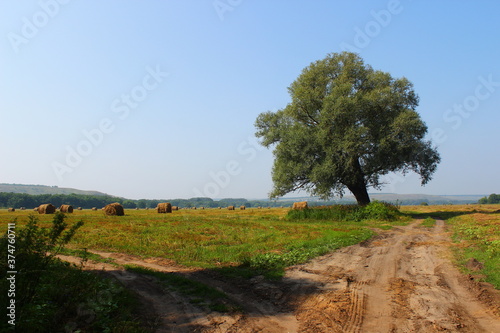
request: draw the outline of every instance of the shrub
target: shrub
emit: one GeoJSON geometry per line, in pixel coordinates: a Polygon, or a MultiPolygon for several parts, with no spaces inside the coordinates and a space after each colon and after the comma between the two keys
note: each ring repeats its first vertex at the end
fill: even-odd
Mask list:
{"type": "Polygon", "coordinates": [[[321,220],[348,221],[379,220],[389,220],[389,221],[397,219],[401,214],[396,206],[385,202],[374,201],[365,206],[353,205],[336,205],[328,207],[320,207],[301,210],[290,210],[286,217],[290,220],[302,220],[306,219],[321,220]]]}
{"type": "MultiPolygon", "coordinates": [[[[58,212],[54,215],[51,227],[43,228],[38,226],[38,218],[33,215],[28,216],[28,223],[22,228],[15,226],[15,263],[8,269],[18,271],[15,275],[15,294],[11,299],[15,300],[15,327],[5,320],[0,323],[0,331],[35,332],[62,332],[66,331],[103,332],[111,332],[112,328],[123,321],[128,321],[130,316],[124,304],[132,299],[122,287],[109,280],[60,261],[56,256],[72,238],[84,222],[80,221],[68,228],[64,213],[58,212]]],[[[6,278],[7,269],[0,273],[0,290],[7,290],[9,282],[6,278]]],[[[7,250],[9,242],[8,232],[0,240],[0,248],[7,250]]],[[[7,267],[7,256],[1,256],[0,263],[3,267],[7,267]]],[[[10,299],[4,298],[2,304],[4,308],[10,299]]],[[[14,219],[12,223],[16,224],[18,220],[14,219]]]]}

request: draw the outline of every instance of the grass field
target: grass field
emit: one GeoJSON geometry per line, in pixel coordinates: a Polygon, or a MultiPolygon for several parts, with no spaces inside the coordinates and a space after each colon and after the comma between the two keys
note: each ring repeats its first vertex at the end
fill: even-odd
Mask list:
{"type": "MultiPolygon", "coordinates": [[[[76,249],[85,248],[132,254],[147,257],[159,257],[171,259],[182,265],[210,268],[234,266],[245,264],[264,269],[266,265],[281,262],[281,266],[303,261],[333,249],[363,241],[374,233],[365,226],[387,228],[395,222],[374,221],[356,222],[334,222],[321,220],[291,221],[285,219],[288,209],[272,208],[270,209],[251,209],[230,211],[216,209],[194,210],[181,210],[168,214],[159,214],[152,210],[126,210],[126,215],[121,217],[105,216],[101,211],[81,210],[67,215],[67,223],[72,224],[83,219],[84,224],[73,239],[69,246],[76,249]]],[[[2,228],[15,217],[18,217],[18,224],[22,225],[31,212],[17,211],[12,213],[2,210],[0,214],[2,228]]],[[[53,216],[37,214],[41,226],[48,225],[53,216]]]]}
{"type": "MultiPolygon", "coordinates": [[[[80,221],[85,222],[68,245],[71,255],[88,249],[125,253],[145,258],[154,257],[166,258],[182,265],[211,269],[231,277],[247,278],[257,275],[263,275],[270,279],[280,278],[288,266],[302,262],[336,249],[363,241],[382,230],[409,223],[414,217],[422,218],[422,228],[432,228],[438,218],[445,220],[453,242],[451,246],[455,262],[462,271],[478,276],[500,290],[500,205],[473,205],[449,206],[404,206],[400,208],[404,214],[389,221],[381,219],[371,220],[357,210],[356,221],[343,216],[341,221],[332,221],[331,210],[288,214],[288,208],[251,209],[231,211],[215,209],[174,211],[170,214],[159,214],[152,210],[127,210],[123,217],[105,216],[102,211],[82,210],[66,215],[65,221],[69,227],[80,221]],[[478,271],[467,270],[465,263],[473,257],[485,266],[478,271]]],[[[54,325],[49,321],[57,317],[65,328],[68,324],[87,327],[86,316],[78,315],[82,308],[93,316],[91,323],[95,329],[120,332],[124,324],[135,332],[146,332],[141,329],[145,322],[137,317],[135,310],[139,304],[118,285],[58,261],[54,261],[43,271],[34,275],[43,277],[38,283],[36,301],[19,308],[19,320],[27,328],[37,327],[37,331],[50,332],[54,325]],[[114,292],[104,299],[99,295],[103,285],[114,292]]],[[[232,311],[237,310],[224,293],[203,284],[175,274],[167,274],[137,266],[125,267],[138,274],[155,276],[166,288],[172,288],[194,302],[215,311],[232,311]]],[[[4,233],[9,223],[16,219],[16,234],[26,225],[30,215],[34,214],[40,227],[51,227],[55,215],[41,215],[28,211],[9,212],[3,208],[0,212],[0,232],[4,233]]],[[[20,274],[17,282],[21,290],[33,282],[20,274]]],[[[345,207],[336,207],[341,213],[349,209],[345,207]]],[[[96,255],[90,254],[91,259],[104,260],[96,255]]]]}
{"type": "MultiPolygon", "coordinates": [[[[206,268],[248,267],[255,271],[268,270],[273,267],[280,270],[289,265],[304,261],[334,249],[363,241],[374,234],[373,228],[388,229],[394,225],[408,223],[410,215],[427,218],[424,225],[432,226],[434,218],[439,217],[446,220],[453,232],[458,263],[462,263],[472,256],[485,263],[484,273],[494,277],[498,266],[500,241],[500,217],[498,205],[445,205],[441,206],[402,206],[401,210],[408,215],[396,221],[338,221],[309,219],[305,220],[292,220],[286,219],[289,208],[251,209],[230,211],[223,209],[181,210],[168,214],[159,214],[152,210],[127,210],[124,217],[106,216],[100,211],[82,210],[67,215],[67,221],[70,225],[80,220],[85,222],[68,247],[76,249],[85,248],[138,255],[144,257],[158,257],[171,259],[182,265],[206,268]]],[[[0,210],[1,232],[5,231],[7,223],[17,216],[19,225],[25,223],[26,217],[34,212],[0,210]]],[[[52,215],[37,215],[41,226],[52,221],[52,215]]],[[[500,277],[487,278],[500,288],[500,277]]]]}

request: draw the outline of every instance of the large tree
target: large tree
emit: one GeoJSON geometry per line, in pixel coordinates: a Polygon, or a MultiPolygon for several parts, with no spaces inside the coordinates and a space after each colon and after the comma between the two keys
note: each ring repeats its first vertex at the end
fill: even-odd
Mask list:
{"type": "Polygon", "coordinates": [[[371,69],[357,54],[347,52],[330,54],[324,59],[311,63],[289,87],[291,102],[282,110],[261,113],[256,120],[256,135],[265,147],[273,147],[275,159],[272,174],[274,186],[270,196],[279,197],[296,190],[301,189],[325,199],[344,194],[347,188],[361,206],[370,203],[367,187],[381,188],[381,176],[394,172],[403,172],[413,171],[420,175],[422,186],[430,181],[440,159],[438,152],[424,137],[428,129],[417,112],[418,98],[411,83],[405,78],[394,79],[389,73],[371,69]]]}

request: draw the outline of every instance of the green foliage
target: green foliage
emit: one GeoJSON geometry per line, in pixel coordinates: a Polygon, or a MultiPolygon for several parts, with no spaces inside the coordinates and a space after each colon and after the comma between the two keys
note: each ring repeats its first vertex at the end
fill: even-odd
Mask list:
{"type": "MultiPolygon", "coordinates": [[[[130,321],[130,311],[132,299],[128,293],[116,284],[88,272],[84,272],[77,268],[61,261],[55,257],[73,237],[78,229],[84,224],[81,220],[68,228],[64,214],[58,212],[54,216],[50,227],[43,228],[38,225],[38,218],[33,215],[28,216],[28,221],[24,227],[16,226],[15,249],[15,294],[16,314],[16,323],[15,328],[17,332],[52,332],[75,331],[79,329],[83,332],[111,332],[114,326],[123,320],[130,321]]],[[[0,277],[0,285],[2,290],[7,290],[6,270],[2,270],[0,277]]],[[[7,232],[0,240],[0,248],[6,249],[9,241],[7,232]]],[[[5,331],[12,330],[13,326],[7,325],[5,320],[0,325],[0,330],[5,331]]],[[[7,267],[6,256],[1,256],[0,261],[1,267],[7,267]]],[[[17,225],[17,219],[11,222],[17,225]]]]}
{"type": "MultiPolygon", "coordinates": [[[[51,228],[41,228],[37,225],[38,219],[33,215],[29,215],[27,226],[16,231],[16,268],[19,274],[19,283],[23,286],[18,293],[18,299],[21,304],[29,303],[36,297],[42,275],[54,261],[54,256],[58,254],[61,250],[71,239],[79,228],[83,225],[82,221],[77,222],[67,231],[67,225],[64,221],[65,217],[63,213],[58,212],[54,215],[51,228]]],[[[2,240],[2,248],[6,248],[7,234],[2,240]]],[[[16,218],[12,223],[17,223],[16,218]]]]}
{"type": "Polygon", "coordinates": [[[391,204],[377,201],[375,201],[365,206],[353,205],[336,205],[329,207],[324,207],[312,208],[301,210],[290,210],[287,215],[287,219],[294,220],[302,220],[306,219],[317,220],[348,221],[379,220],[393,221],[399,218],[401,214],[396,206],[391,204]]]}
{"type": "Polygon", "coordinates": [[[494,193],[490,195],[490,196],[482,198],[478,201],[478,203],[483,204],[499,204],[500,202],[500,194],[494,194],[494,193]]]}
{"type": "Polygon", "coordinates": [[[374,70],[355,54],[345,52],[338,54],[330,54],[325,59],[314,62],[304,69],[300,75],[289,87],[291,101],[284,109],[260,114],[256,121],[256,136],[261,138],[263,146],[274,147],[275,159],[272,174],[274,185],[271,197],[279,197],[301,188],[324,199],[330,198],[336,194],[342,196],[347,188],[353,193],[360,204],[370,203],[366,187],[380,188],[380,177],[390,172],[405,172],[413,171],[419,174],[423,184],[429,182],[440,160],[439,154],[424,137],[428,129],[415,110],[418,104],[418,98],[413,89],[413,85],[405,78],[395,79],[388,73],[374,70]]]}

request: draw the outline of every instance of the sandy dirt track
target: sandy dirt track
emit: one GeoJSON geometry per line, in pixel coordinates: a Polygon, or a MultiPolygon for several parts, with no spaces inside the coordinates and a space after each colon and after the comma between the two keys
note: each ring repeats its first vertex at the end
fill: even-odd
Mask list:
{"type": "MultiPolygon", "coordinates": [[[[92,251],[104,257],[113,258],[117,264],[134,264],[165,272],[173,272],[216,288],[226,293],[232,302],[243,310],[237,313],[223,314],[197,308],[178,292],[162,289],[154,278],[116,268],[108,264],[87,262],[85,269],[105,271],[138,295],[148,316],[157,318],[157,332],[359,332],[375,333],[400,332],[500,332],[500,292],[485,283],[479,283],[472,277],[461,274],[450,264],[449,239],[443,221],[437,220],[435,228],[421,227],[419,219],[407,226],[396,227],[360,244],[344,248],[306,263],[288,268],[282,282],[269,282],[258,276],[249,281],[229,280],[211,271],[182,268],[165,259],[151,259],[145,260],[129,255],[92,251]]],[[[78,258],[60,256],[64,260],[78,262],[78,258]]]]}

